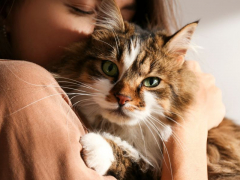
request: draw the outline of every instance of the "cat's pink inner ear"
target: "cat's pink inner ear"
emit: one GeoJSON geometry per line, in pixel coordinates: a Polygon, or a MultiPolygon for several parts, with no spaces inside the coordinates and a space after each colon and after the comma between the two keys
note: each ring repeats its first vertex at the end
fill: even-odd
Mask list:
{"type": "Polygon", "coordinates": [[[100,5],[98,8],[97,16],[96,21],[96,25],[95,30],[101,29],[105,29],[113,31],[125,31],[125,27],[123,18],[121,14],[121,12],[116,3],[115,0],[102,0],[100,5]]]}
{"type": "Polygon", "coordinates": [[[166,50],[166,53],[172,56],[175,56],[178,61],[184,61],[184,57],[186,53],[190,46],[190,42],[193,34],[196,28],[198,23],[195,22],[187,25],[174,34],[171,39],[167,42],[165,46],[166,50]]]}
{"type": "Polygon", "coordinates": [[[180,56],[178,56],[176,60],[177,60],[177,64],[181,66],[182,66],[185,60],[184,56],[182,55],[180,56]]]}

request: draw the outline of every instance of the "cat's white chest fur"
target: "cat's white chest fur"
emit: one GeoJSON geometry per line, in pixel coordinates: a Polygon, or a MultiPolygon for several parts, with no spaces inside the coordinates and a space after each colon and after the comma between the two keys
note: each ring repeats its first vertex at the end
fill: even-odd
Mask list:
{"type": "Polygon", "coordinates": [[[154,125],[157,127],[153,127],[153,125],[148,125],[144,123],[140,123],[135,126],[120,126],[116,124],[107,122],[103,122],[104,125],[100,126],[101,128],[96,124],[91,124],[94,126],[96,125],[95,129],[101,132],[105,132],[104,137],[113,141],[120,147],[125,150],[128,150],[128,152],[132,152],[131,157],[136,158],[141,155],[145,160],[149,164],[160,170],[163,159],[162,153],[163,147],[163,143],[169,138],[172,133],[172,130],[170,126],[163,126],[165,127],[154,125]]]}

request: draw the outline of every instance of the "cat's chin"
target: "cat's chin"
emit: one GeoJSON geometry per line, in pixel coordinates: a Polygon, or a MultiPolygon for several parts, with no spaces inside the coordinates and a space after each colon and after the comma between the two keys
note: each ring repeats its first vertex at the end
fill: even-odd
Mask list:
{"type": "Polygon", "coordinates": [[[113,114],[120,117],[128,119],[130,118],[123,110],[122,108],[118,108],[114,110],[109,110],[109,113],[112,114],[113,114]]]}
{"type": "Polygon", "coordinates": [[[112,123],[114,123],[118,125],[122,126],[126,125],[131,126],[137,125],[139,121],[139,119],[135,118],[134,118],[130,116],[125,113],[121,109],[117,109],[115,110],[108,110],[102,111],[102,117],[106,120],[112,123]]]}

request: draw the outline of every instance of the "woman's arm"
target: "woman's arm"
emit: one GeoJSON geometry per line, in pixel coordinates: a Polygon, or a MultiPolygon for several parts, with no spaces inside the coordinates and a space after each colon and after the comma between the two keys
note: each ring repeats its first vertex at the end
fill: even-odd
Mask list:
{"type": "Polygon", "coordinates": [[[57,180],[61,179],[74,180],[79,179],[84,180],[95,179],[97,180],[116,179],[112,177],[104,177],[97,174],[94,170],[87,168],[80,155],[82,147],[79,142],[80,138],[85,132],[81,123],[71,108],[70,100],[59,86],[50,73],[38,65],[27,62],[6,60],[8,61],[0,61],[0,152],[0,180],[16,179],[20,180],[31,179],[57,180]]]}
{"type": "Polygon", "coordinates": [[[199,87],[195,97],[195,102],[189,109],[187,114],[185,114],[185,119],[181,126],[177,126],[173,128],[175,135],[177,135],[181,142],[182,146],[176,141],[171,137],[166,144],[167,150],[168,151],[164,150],[164,156],[166,163],[163,164],[162,176],[162,180],[168,180],[172,179],[177,180],[208,180],[207,171],[207,159],[206,150],[208,130],[219,125],[223,118],[225,113],[225,108],[222,102],[222,98],[221,91],[215,85],[215,81],[213,76],[202,72],[197,62],[192,61],[188,61],[187,64],[190,70],[194,71],[199,81],[199,87]]]}
{"type": "Polygon", "coordinates": [[[207,133],[204,128],[195,126],[195,127],[191,126],[187,127],[188,131],[183,130],[179,128],[174,130],[174,132],[178,137],[181,141],[182,147],[180,146],[179,142],[175,141],[172,136],[166,144],[167,148],[164,152],[164,158],[167,164],[163,164],[162,176],[162,180],[172,180],[170,179],[179,180],[207,180],[207,166],[206,147],[207,133]],[[168,162],[170,157],[170,163],[168,162]]]}

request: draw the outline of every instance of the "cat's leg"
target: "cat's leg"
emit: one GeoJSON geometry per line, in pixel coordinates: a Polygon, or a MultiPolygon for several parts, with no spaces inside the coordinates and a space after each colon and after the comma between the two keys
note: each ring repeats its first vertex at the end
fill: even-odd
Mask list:
{"type": "Polygon", "coordinates": [[[115,161],[114,153],[112,148],[108,141],[102,136],[100,134],[94,133],[89,133],[81,137],[80,143],[82,144],[82,150],[81,154],[83,159],[88,167],[93,169],[96,171],[101,175],[105,175],[115,161]]]}
{"type": "Polygon", "coordinates": [[[119,138],[106,133],[101,134],[93,133],[89,133],[82,137],[81,142],[83,146],[82,156],[87,166],[95,170],[102,175],[111,175],[115,177],[120,180],[126,179],[131,180],[138,179],[138,180],[142,179],[146,179],[150,180],[153,179],[153,174],[151,169],[144,157],[133,147],[125,141],[123,141],[119,138]]]}

